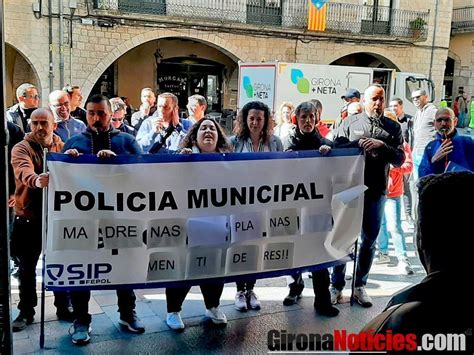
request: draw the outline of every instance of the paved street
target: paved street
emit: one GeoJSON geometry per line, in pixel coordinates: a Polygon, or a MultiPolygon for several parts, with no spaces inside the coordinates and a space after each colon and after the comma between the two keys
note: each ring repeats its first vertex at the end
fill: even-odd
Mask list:
{"type": "MultiPolygon", "coordinates": [[[[262,310],[240,313],[234,309],[235,284],[226,285],[221,301],[222,308],[229,320],[227,327],[222,329],[212,327],[204,318],[205,309],[199,287],[193,287],[184,304],[182,315],[186,328],[183,333],[176,333],[168,328],[164,320],[166,316],[166,303],[163,289],[137,290],[137,312],[146,326],[146,332],[139,336],[122,331],[119,325],[115,291],[93,291],[89,309],[93,315],[91,343],[84,347],[78,347],[72,344],[68,332],[71,323],[56,320],[52,293],[48,292],[46,297],[45,350],[39,349],[39,306],[35,323],[22,332],[14,333],[14,354],[35,353],[142,353],[146,352],[173,353],[267,353],[267,332],[273,329],[284,330],[295,333],[327,333],[337,329],[345,329],[349,332],[356,332],[383,309],[390,296],[397,291],[422,279],[424,275],[424,271],[415,255],[412,230],[408,225],[403,224],[407,233],[408,255],[417,273],[413,276],[398,275],[395,256],[391,257],[391,265],[373,265],[367,288],[375,303],[372,308],[364,309],[358,305],[350,306],[347,302],[350,291],[347,287],[344,293],[346,303],[337,306],[342,311],[337,318],[327,318],[315,314],[313,307],[314,296],[311,286],[311,279],[305,278],[306,288],[298,305],[286,307],[281,303],[287,292],[286,277],[259,280],[255,290],[262,302],[262,310]]],[[[17,281],[13,280],[14,317],[16,317],[17,281]]]]}

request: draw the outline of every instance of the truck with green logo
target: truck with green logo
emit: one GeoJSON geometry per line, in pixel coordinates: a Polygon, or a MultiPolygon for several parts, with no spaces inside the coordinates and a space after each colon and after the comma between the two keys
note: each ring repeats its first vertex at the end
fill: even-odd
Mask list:
{"type": "Polygon", "coordinates": [[[411,100],[411,91],[421,88],[425,89],[432,102],[434,90],[432,81],[422,74],[398,72],[394,69],[361,67],[279,62],[246,63],[239,62],[238,110],[248,102],[256,100],[266,103],[274,113],[278,114],[279,108],[283,102],[290,102],[295,106],[302,102],[314,99],[320,100],[323,106],[322,119],[328,123],[334,122],[339,116],[344,103],[342,97],[348,88],[358,89],[362,96],[365,89],[374,82],[384,87],[386,94],[386,106],[391,97],[400,97],[404,102],[405,112],[413,115],[416,109],[411,100]]]}

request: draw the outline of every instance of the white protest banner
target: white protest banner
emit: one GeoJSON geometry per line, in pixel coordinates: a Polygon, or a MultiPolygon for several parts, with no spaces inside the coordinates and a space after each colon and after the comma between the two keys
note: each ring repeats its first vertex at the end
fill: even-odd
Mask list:
{"type": "Polygon", "coordinates": [[[353,244],[361,230],[364,159],[356,149],[336,150],[323,157],[316,151],[279,153],[160,155],[124,156],[102,159],[92,156],[73,157],[60,154],[47,154],[50,177],[48,192],[48,217],[45,284],[50,290],[114,288],[118,284],[136,288],[157,287],[180,283],[197,284],[201,281],[216,278],[226,282],[234,281],[243,275],[252,274],[257,278],[276,276],[336,264],[348,259],[353,244]],[[346,190],[352,191],[350,203],[336,196],[346,190]]]}

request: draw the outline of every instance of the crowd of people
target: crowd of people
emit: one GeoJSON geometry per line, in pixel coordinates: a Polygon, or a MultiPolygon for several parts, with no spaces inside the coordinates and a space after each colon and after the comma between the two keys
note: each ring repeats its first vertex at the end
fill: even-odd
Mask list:
{"type": "MultiPolygon", "coordinates": [[[[16,91],[18,103],[7,111],[11,158],[9,187],[10,191],[9,205],[12,209],[11,254],[18,267],[19,291],[19,314],[13,323],[13,331],[21,331],[33,322],[37,302],[35,271],[41,248],[42,189],[48,185],[49,174],[43,172],[42,149],[71,155],[92,154],[104,159],[118,155],[143,154],[206,154],[236,152],[241,153],[316,150],[322,155],[330,154],[333,149],[349,147],[359,148],[365,157],[364,181],[366,186],[360,245],[356,266],[354,299],[364,307],[371,307],[373,302],[365,289],[373,261],[384,264],[390,262],[388,242],[392,237],[400,273],[409,275],[414,273],[407,256],[405,237],[401,225],[403,210],[409,223],[417,219],[416,208],[417,203],[415,185],[420,177],[430,174],[441,174],[447,171],[474,170],[474,143],[473,138],[461,135],[456,131],[457,118],[450,108],[438,108],[429,102],[427,93],[421,88],[411,94],[418,111],[414,117],[404,113],[402,98],[390,98],[387,111],[385,101],[386,94],[382,86],[375,84],[367,88],[363,94],[350,88],[342,98],[345,104],[333,128],[321,121],[322,103],[316,99],[294,105],[288,102],[282,104],[274,119],[268,106],[258,101],[249,102],[240,109],[232,137],[228,137],[219,123],[206,115],[207,100],[198,94],[189,97],[187,106],[189,118],[180,119],[177,97],[171,93],[161,93],[157,97],[150,87],[141,90],[141,107],[133,114],[123,98],[107,98],[98,94],[90,97],[81,109],[82,95],[78,86],[69,86],[49,93],[49,108],[40,108],[37,87],[24,83],[16,91]]],[[[55,292],[55,303],[58,319],[73,321],[72,342],[81,345],[89,343],[91,318],[88,309],[90,291],[55,292]]],[[[338,315],[337,303],[341,301],[345,281],[345,264],[330,269],[323,269],[312,273],[315,311],[324,316],[333,317],[338,315]]],[[[135,311],[135,295],[132,289],[119,289],[117,293],[120,323],[128,332],[141,333],[146,330],[135,311]]],[[[208,283],[201,285],[207,316],[214,324],[223,325],[227,323],[226,316],[219,306],[224,283],[208,283]]],[[[167,315],[166,322],[172,330],[181,330],[186,327],[179,314],[189,288],[166,288],[167,315]]],[[[249,275],[236,284],[235,307],[238,311],[258,310],[262,306],[254,290],[256,279],[249,275]]],[[[293,274],[288,294],[282,302],[287,306],[298,302],[304,287],[301,274],[293,274]]]]}

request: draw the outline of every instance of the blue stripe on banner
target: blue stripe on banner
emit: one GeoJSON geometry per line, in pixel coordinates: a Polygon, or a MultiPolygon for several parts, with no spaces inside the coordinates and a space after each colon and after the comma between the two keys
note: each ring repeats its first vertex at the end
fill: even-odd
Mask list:
{"type": "Polygon", "coordinates": [[[83,290],[134,289],[145,289],[156,288],[175,287],[192,286],[213,283],[230,283],[240,281],[245,281],[249,279],[257,279],[270,278],[291,275],[296,273],[316,271],[343,264],[353,260],[353,254],[349,254],[341,259],[334,261],[316,265],[297,268],[280,270],[264,272],[260,273],[230,276],[201,279],[165,282],[156,282],[132,284],[120,285],[112,285],[108,286],[103,284],[95,286],[91,285],[86,286],[66,287],[46,286],[47,291],[79,291],[83,290]]]}
{"type": "MultiPolygon", "coordinates": [[[[227,153],[205,154],[159,154],[137,155],[122,155],[110,158],[99,158],[94,155],[82,155],[77,157],[73,157],[69,155],[57,153],[48,153],[47,158],[48,161],[57,161],[80,164],[110,164],[114,165],[125,164],[169,163],[173,163],[209,161],[238,161],[276,159],[305,158],[323,157],[317,150],[311,150],[309,151],[283,152],[274,152],[254,153],[250,154],[246,153],[227,153]]],[[[361,150],[357,148],[343,148],[339,149],[333,149],[329,154],[324,157],[351,156],[362,155],[361,150]]]]}

